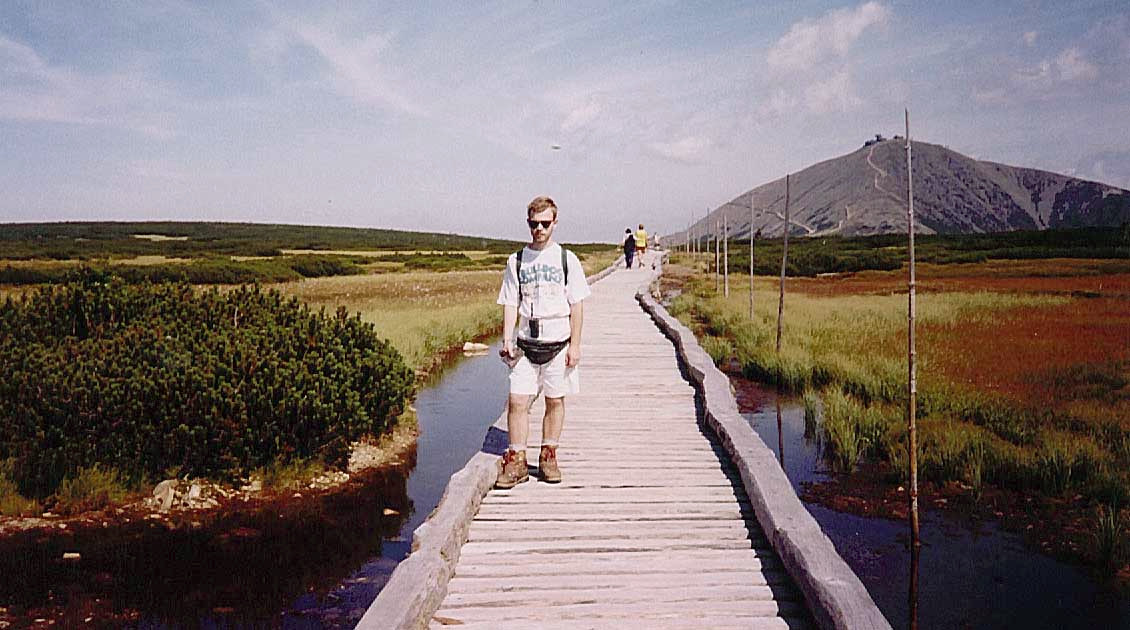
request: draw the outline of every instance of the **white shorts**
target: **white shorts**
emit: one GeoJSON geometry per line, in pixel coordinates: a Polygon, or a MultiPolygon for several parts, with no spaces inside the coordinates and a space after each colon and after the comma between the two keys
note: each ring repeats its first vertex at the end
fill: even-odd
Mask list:
{"type": "Polygon", "coordinates": [[[566,356],[568,347],[560,351],[554,359],[544,365],[533,365],[521,351],[518,360],[509,369],[510,394],[525,395],[536,395],[540,389],[546,398],[561,398],[568,394],[579,393],[580,375],[578,367],[566,368],[566,356]]]}

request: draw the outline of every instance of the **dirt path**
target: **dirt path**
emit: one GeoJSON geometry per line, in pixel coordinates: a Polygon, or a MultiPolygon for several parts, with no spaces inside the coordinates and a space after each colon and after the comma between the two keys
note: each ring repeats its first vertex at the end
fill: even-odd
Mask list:
{"type": "Polygon", "coordinates": [[[874,149],[876,145],[872,145],[866,158],[867,163],[876,173],[873,182],[875,189],[889,196],[900,203],[904,202],[898,195],[887,190],[880,185],[879,180],[888,176],[888,173],[876,165],[872,159],[874,149]]]}

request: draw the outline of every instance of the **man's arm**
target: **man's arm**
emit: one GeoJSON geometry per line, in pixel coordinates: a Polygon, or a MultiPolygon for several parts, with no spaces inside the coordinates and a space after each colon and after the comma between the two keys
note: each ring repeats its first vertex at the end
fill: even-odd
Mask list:
{"type": "Polygon", "coordinates": [[[579,364],[581,357],[581,337],[583,321],[583,301],[574,303],[570,307],[570,342],[566,354],[566,367],[574,367],[579,364]]]}
{"type": "Polygon", "coordinates": [[[517,306],[503,305],[503,340],[499,355],[506,359],[511,359],[516,354],[514,348],[514,334],[518,312],[517,306]]]}

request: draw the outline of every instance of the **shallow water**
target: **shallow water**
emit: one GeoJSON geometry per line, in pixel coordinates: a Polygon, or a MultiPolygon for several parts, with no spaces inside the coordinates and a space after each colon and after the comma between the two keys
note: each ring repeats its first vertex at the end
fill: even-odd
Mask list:
{"type": "Polygon", "coordinates": [[[140,518],[104,527],[99,522],[16,534],[0,541],[0,618],[25,619],[53,619],[57,627],[227,628],[232,627],[353,628],[399,562],[408,554],[411,533],[437,505],[449,478],[481,447],[488,428],[498,417],[505,399],[505,370],[493,347],[489,355],[456,360],[438,380],[422,388],[415,403],[421,432],[415,450],[390,469],[356,476],[335,494],[318,497],[293,497],[267,502],[250,509],[227,509],[194,517],[188,514],[175,529],[160,520],[140,518]],[[80,560],[65,561],[63,553],[81,552],[80,560]]]}
{"type": "MultiPolygon", "coordinates": [[[[1018,536],[986,522],[973,527],[933,509],[921,513],[920,528],[923,546],[920,558],[918,606],[919,628],[1035,629],[1130,628],[1130,596],[1097,582],[1085,570],[1028,550],[1018,536]]],[[[813,503],[804,503],[846,561],[857,574],[893,627],[907,627],[909,604],[908,580],[910,575],[909,524],[883,518],[869,518],[834,511],[813,503]]],[[[758,388],[753,412],[742,414],[779,459],[783,450],[783,468],[797,491],[804,482],[818,482],[828,477],[827,467],[822,463],[818,441],[804,436],[803,405],[796,399],[782,399],[779,425],[775,394],[770,388],[758,388]]]]}
{"type": "Polygon", "coordinates": [[[465,465],[481,448],[488,429],[500,415],[506,402],[506,368],[497,355],[499,344],[494,342],[486,355],[460,358],[444,370],[440,378],[420,390],[415,403],[420,430],[414,467],[407,479],[407,493],[413,507],[396,534],[383,541],[379,553],[357,568],[334,589],[332,599],[311,597],[301,598],[286,615],[285,627],[352,628],[367,609],[400,561],[409,554],[412,533],[437,506],[451,476],[465,465]],[[317,625],[298,625],[297,617],[317,621],[317,625]]]}

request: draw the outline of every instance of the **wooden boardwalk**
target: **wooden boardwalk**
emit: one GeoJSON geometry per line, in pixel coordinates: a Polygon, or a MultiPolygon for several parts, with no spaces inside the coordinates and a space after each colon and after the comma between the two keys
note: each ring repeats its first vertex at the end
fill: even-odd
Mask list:
{"type": "MultiPolygon", "coordinates": [[[[617,628],[636,622],[640,628],[813,628],[803,599],[760,529],[738,477],[722,450],[700,428],[694,389],[681,374],[675,349],[634,299],[635,290],[652,276],[650,270],[620,270],[597,283],[585,305],[581,393],[566,398],[566,417],[559,455],[564,481],[556,486],[531,480],[509,491],[490,490],[475,515],[444,600],[432,618],[429,628],[617,628]]],[[[543,407],[540,399],[531,412],[530,465],[537,461],[543,407]]]]}

